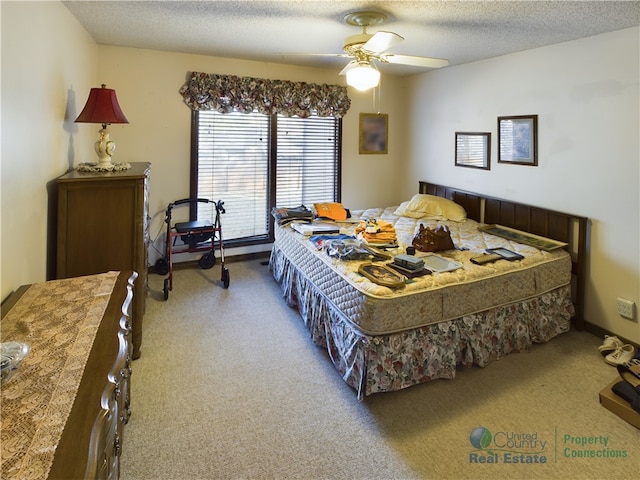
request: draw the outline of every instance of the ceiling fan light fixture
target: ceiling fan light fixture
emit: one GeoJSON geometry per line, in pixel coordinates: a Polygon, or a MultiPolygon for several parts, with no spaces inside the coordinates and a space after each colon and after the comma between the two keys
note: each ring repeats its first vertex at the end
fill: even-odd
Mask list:
{"type": "Polygon", "coordinates": [[[371,66],[369,63],[361,62],[356,66],[346,71],[346,80],[348,85],[361,91],[365,91],[378,86],[380,78],[380,72],[371,66]]]}

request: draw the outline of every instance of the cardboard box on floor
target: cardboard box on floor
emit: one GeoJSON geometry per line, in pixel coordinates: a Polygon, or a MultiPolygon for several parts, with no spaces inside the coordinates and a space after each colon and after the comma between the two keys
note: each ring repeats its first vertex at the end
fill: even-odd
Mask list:
{"type": "MultiPolygon", "coordinates": [[[[623,380],[619,377],[618,377],[606,387],[600,391],[599,397],[602,405],[609,410],[636,427],[640,429],[640,414],[632,409],[629,403],[612,391],[612,387],[619,382],[623,380]]],[[[634,371],[638,368],[634,366],[634,371]]]]}

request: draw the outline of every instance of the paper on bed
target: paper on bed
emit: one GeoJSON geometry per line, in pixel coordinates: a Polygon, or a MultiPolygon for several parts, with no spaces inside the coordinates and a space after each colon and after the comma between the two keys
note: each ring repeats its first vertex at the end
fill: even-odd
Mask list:
{"type": "Polygon", "coordinates": [[[424,267],[433,272],[439,273],[444,272],[452,271],[462,267],[461,263],[451,260],[442,257],[434,254],[429,254],[424,256],[419,256],[424,262],[424,267]]]}

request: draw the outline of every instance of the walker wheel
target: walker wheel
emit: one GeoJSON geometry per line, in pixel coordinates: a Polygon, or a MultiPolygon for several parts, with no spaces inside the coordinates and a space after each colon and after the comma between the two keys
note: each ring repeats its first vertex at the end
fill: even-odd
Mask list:
{"type": "Polygon", "coordinates": [[[169,263],[166,258],[160,258],[155,262],[155,267],[156,273],[162,276],[166,275],[169,271],[169,263]]]}
{"type": "Polygon", "coordinates": [[[165,301],[168,300],[169,294],[169,284],[170,282],[168,278],[164,280],[164,287],[163,291],[164,295],[164,299],[165,301]]]}
{"type": "Polygon", "coordinates": [[[230,276],[229,271],[227,268],[223,268],[222,273],[222,282],[225,289],[229,287],[230,280],[230,276]]]}
{"type": "Polygon", "coordinates": [[[201,257],[199,261],[199,265],[201,269],[208,269],[212,268],[215,264],[216,260],[214,252],[208,252],[201,257]]]}

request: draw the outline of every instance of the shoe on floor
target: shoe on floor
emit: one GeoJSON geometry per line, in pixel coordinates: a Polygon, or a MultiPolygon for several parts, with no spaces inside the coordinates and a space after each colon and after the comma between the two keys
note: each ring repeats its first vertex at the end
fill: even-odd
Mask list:
{"type": "Polygon", "coordinates": [[[629,365],[617,365],[617,369],[621,378],[632,386],[638,393],[640,396],[640,371],[629,365]]]}
{"type": "Polygon", "coordinates": [[[613,352],[605,356],[605,361],[609,364],[615,366],[624,364],[630,361],[634,357],[635,349],[632,345],[628,344],[624,344],[613,352]]]}
{"type": "Polygon", "coordinates": [[[618,337],[605,335],[604,337],[604,341],[602,345],[598,347],[599,352],[605,355],[614,351],[623,346],[623,343],[618,337]]]}

